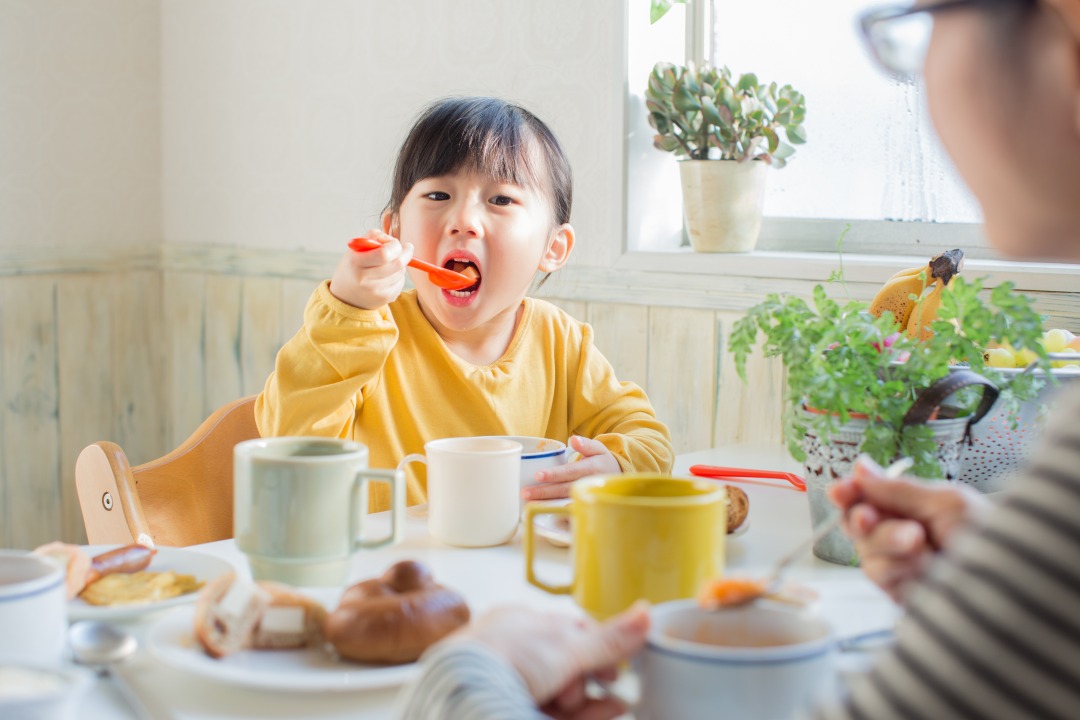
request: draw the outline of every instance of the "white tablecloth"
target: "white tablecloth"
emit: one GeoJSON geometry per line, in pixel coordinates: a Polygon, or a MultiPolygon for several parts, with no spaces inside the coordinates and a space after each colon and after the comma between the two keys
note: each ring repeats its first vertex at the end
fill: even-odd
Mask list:
{"type": "MultiPolygon", "coordinates": [[[[167,615],[156,614],[123,623],[144,641],[127,674],[136,690],[163,716],[184,720],[258,718],[390,718],[398,688],[332,692],[281,692],[270,688],[250,689],[212,680],[165,665],[144,648],[148,630],[167,615]]],[[[526,583],[521,531],[509,545],[483,549],[459,549],[443,545],[429,538],[424,519],[409,518],[405,542],[391,548],[357,554],[353,563],[350,582],[379,575],[392,563],[405,558],[418,560],[431,567],[437,580],[463,593],[475,614],[498,604],[515,603],[577,614],[581,613],[568,596],[552,596],[526,583]]],[[[728,538],[728,569],[742,573],[765,572],[778,557],[809,536],[810,524],[806,496],[780,481],[773,486],[740,484],[750,498],[749,528],[743,535],[728,538]]],[[[897,615],[896,607],[854,568],[833,565],[816,559],[808,552],[788,573],[821,593],[821,609],[842,637],[887,627],[897,615]]],[[[677,459],[675,474],[683,475],[693,463],[801,471],[783,450],[770,448],[728,447],[686,454],[677,459]]],[[[115,688],[103,679],[92,686],[72,718],[134,718],[115,688]]],[[[538,572],[550,581],[569,577],[569,552],[540,541],[538,572]]],[[[243,572],[247,572],[246,561],[230,540],[190,548],[227,559],[243,572]]]]}

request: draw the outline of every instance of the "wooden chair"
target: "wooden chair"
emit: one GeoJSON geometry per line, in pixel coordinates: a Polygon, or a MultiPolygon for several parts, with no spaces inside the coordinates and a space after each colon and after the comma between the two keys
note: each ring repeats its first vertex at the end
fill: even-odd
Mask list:
{"type": "Polygon", "coordinates": [[[75,468],[76,487],[89,544],[148,544],[170,546],[185,546],[233,537],[233,448],[238,442],[259,437],[254,415],[254,395],[231,402],[218,409],[179,447],[157,460],[131,467],[122,449],[113,442],[99,441],[85,448],[78,457],[75,468]]]}

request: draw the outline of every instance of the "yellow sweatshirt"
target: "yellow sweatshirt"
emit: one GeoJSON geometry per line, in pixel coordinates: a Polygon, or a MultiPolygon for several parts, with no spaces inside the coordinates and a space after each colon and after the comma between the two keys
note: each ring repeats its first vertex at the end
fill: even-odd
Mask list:
{"type": "MultiPolygon", "coordinates": [[[[635,384],[618,381],[610,364],[592,343],[592,329],[545,301],[526,298],[520,322],[504,355],[492,365],[476,366],[452,353],[421,312],[414,290],[404,292],[392,303],[376,310],[357,309],[334,298],[326,281],[316,289],[305,310],[303,328],[277,353],[276,366],[255,404],[256,419],[261,436],[307,435],[356,439],[369,447],[371,468],[393,468],[406,454],[423,452],[425,442],[441,438],[486,435],[538,436],[565,441],[573,434],[599,440],[614,454],[623,470],[670,472],[674,455],[667,426],[658,421],[645,393],[635,384]]],[[[408,504],[426,502],[426,477],[422,463],[409,465],[408,504]]],[[[388,491],[383,484],[373,484],[371,511],[388,509],[388,491]]]]}

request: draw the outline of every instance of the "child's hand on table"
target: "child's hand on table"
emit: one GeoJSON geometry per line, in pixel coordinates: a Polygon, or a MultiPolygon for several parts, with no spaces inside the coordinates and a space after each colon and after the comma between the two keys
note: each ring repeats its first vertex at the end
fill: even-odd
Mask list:
{"type": "Polygon", "coordinates": [[[402,245],[399,240],[378,229],[372,229],[366,236],[383,244],[379,249],[361,252],[347,250],[337,265],[328,288],[333,296],[354,307],[371,310],[381,307],[395,300],[400,294],[404,286],[406,266],[413,256],[413,246],[409,244],[402,245]]]}
{"type": "Polygon", "coordinates": [[[597,474],[613,474],[622,472],[621,466],[605,445],[595,440],[573,435],[570,439],[570,447],[580,455],[580,459],[552,469],[537,472],[535,479],[536,485],[527,486],[522,491],[522,497],[526,500],[541,500],[565,498],[569,496],[571,484],[582,477],[597,474]]]}

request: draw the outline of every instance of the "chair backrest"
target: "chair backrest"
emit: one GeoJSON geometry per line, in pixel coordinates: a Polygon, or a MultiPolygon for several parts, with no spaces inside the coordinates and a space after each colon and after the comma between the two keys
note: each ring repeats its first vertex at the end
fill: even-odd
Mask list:
{"type": "Polygon", "coordinates": [[[254,415],[255,395],[232,402],[218,409],[179,447],[157,460],[131,467],[122,449],[113,442],[99,441],[85,448],[78,457],[75,469],[76,488],[89,544],[128,544],[136,542],[167,546],[183,546],[233,538],[233,448],[238,442],[259,437],[254,415]]]}

